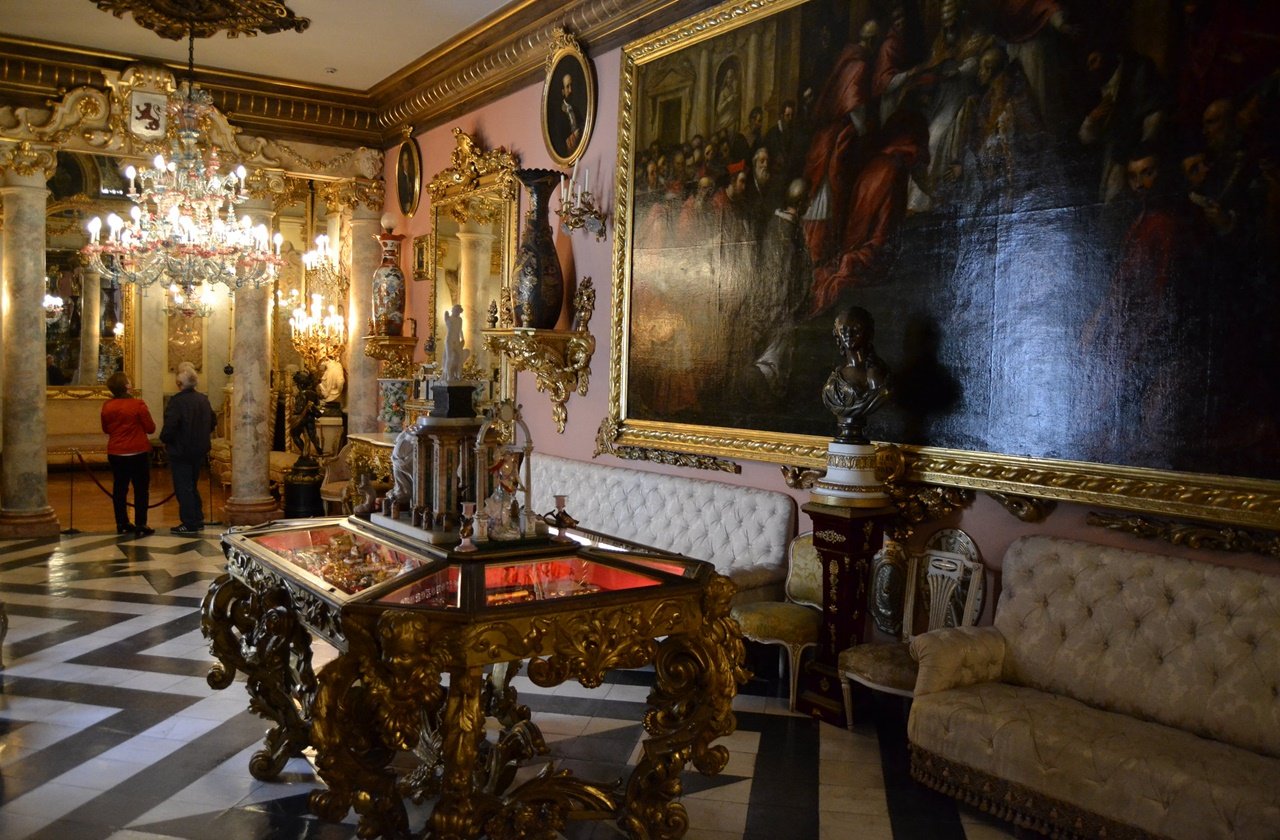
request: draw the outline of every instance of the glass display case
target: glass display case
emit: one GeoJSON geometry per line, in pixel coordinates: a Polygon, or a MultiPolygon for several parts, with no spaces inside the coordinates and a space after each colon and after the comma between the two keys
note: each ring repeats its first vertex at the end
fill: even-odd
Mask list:
{"type": "Polygon", "coordinates": [[[405,797],[439,796],[430,820],[431,836],[475,837],[504,825],[513,831],[528,808],[554,808],[560,817],[614,818],[625,833],[638,826],[684,824],[682,804],[673,800],[671,780],[691,761],[703,773],[719,772],[728,754],[711,741],[733,731],[732,699],[745,677],[741,636],[728,611],[734,586],[708,563],[644,547],[587,544],[562,536],[482,543],[472,552],[423,541],[358,517],[283,521],[225,533],[227,572],[212,583],[202,607],[202,626],[216,660],[207,680],[223,689],[242,671],[252,710],[275,722],[248,768],[257,779],[276,778],[289,757],[310,746],[327,789],[312,793],[312,811],[338,821],[354,806],[360,811],[360,836],[406,836],[405,797]],[[653,666],[656,681],[646,719],[651,738],[630,781],[591,782],[560,771],[513,789],[514,767],[548,751],[528,708],[519,705],[510,678],[523,667],[534,684],[551,687],[571,679],[595,688],[610,669],[653,666]],[[313,635],[331,642],[340,654],[317,672],[310,666],[313,635]],[[392,765],[392,757],[409,753],[421,762],[411,773],[392,765]],[[498,720],[496,741],[484,737],[486,717],[498,720]]]}

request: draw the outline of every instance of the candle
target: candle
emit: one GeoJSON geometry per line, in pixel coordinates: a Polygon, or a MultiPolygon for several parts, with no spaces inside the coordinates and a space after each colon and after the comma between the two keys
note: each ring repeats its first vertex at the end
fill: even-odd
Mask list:
{"type": "Polygon", "coordinates": [[[575,161],[573,169],[570,178],[569,183],[571,191],[576,187],[577,183],[577,175],[578,161],[575,161]]]}
{"type": "Polygon", "coordinates": [[[582,189],[582,192],[589,194],[589,168],[584,167],[584,177],[582,189]]]}
{"type": "Polygon", "coordinates": [[[561,204],[564,204],[566,196],[565,191],[566,180],[564,174],[562,173],[560,178],[561,204]]]}

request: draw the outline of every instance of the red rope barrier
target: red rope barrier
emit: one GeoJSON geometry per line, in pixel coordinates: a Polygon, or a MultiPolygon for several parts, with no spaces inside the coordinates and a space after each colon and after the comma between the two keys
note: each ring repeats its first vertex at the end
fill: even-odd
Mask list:
{"type": "MultiPolygon", "coordinates": [[[[98,488],[109,498],[113,498],[113,493],[104,486],[97,478],[95,473],[90,469],[81,452],[77,449],[72,451],[79,460],[84,470],[90,477],[98,488]]],[[[148,510],[162,506],[176,496],[176,491],[170,493],[167,497],[156,503],[148,505],[148,510]]]]}

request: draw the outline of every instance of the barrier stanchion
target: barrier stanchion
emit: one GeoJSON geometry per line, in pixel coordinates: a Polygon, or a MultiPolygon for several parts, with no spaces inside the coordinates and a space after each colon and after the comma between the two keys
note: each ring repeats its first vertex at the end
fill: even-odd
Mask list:
{"type": "MultiPolygon", "coordinates": [[[[75,499],[75,473],[74,462],[70,470],[69,493],[69,517],[68,528],[64,529],[60,533],[64,535],[74,535],[82,532],[74,527],[75,499]]],[[[80,452],[76,447],[71,450],[73,458],[79,458],[83,462],[80,452]]]]}
{"type": "MultiPolygon", "coordinates": [[[[217,510],[215,493],[214,488],[214,479],[211,464],[207,463],[209,494],[209,514],[216,515],[217,510]]],[[[220,526],[224,523],[218,520],[205,520],[205,527],[216,526],[220,526]]]]}

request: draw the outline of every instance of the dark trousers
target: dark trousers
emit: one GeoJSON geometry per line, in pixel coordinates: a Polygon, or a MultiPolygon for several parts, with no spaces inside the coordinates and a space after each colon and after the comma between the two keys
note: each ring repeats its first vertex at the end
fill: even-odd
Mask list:
{"type": "Polygon", "coordinates": [[[149,500],[150,452],[131,455],[107,455],[113,474],[113,507],[117,528],[124,528],[130,525],[127,501],[129,486],[133,486],[135,514],[132,521],[133,525],[140,528],[147,525],[149,500]]]}
{"type": "Polygon", "coordinates": [[[200,528],[205,524],[201,498],[198,489],[198,482],[201,464],[178,461],[171,461],[170,465],[175,494],[179,505],[179,516],[182,525],[192,528],[200,528]]]}

